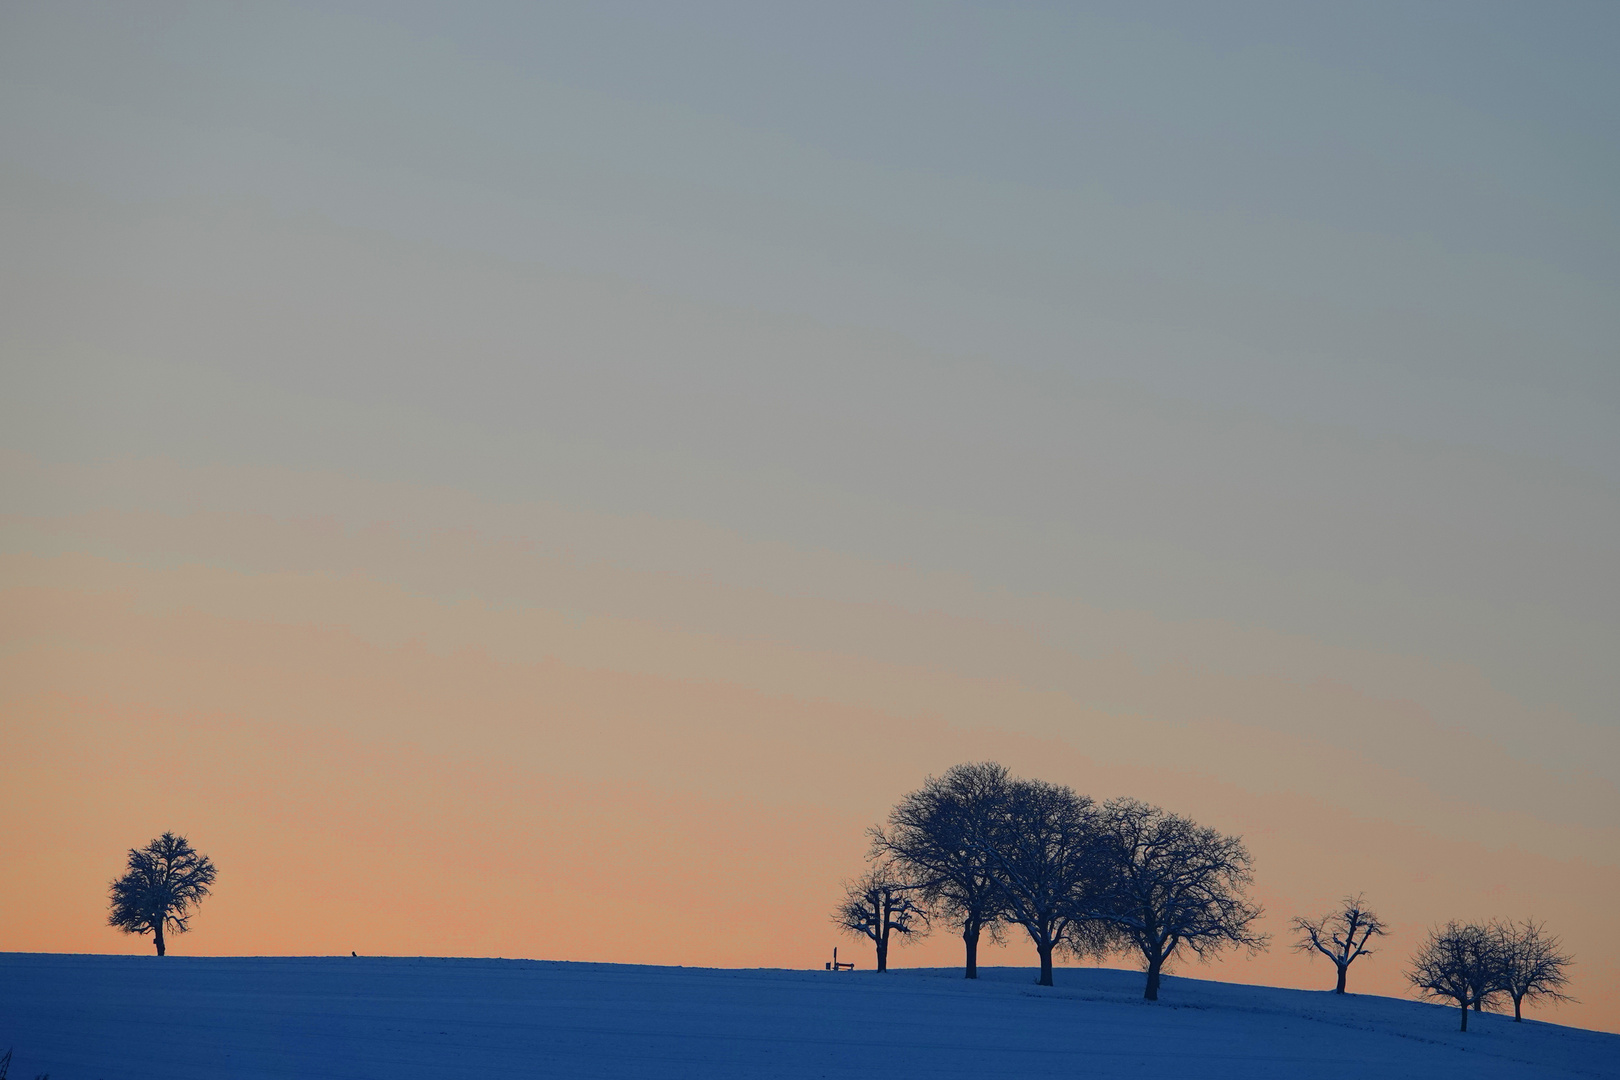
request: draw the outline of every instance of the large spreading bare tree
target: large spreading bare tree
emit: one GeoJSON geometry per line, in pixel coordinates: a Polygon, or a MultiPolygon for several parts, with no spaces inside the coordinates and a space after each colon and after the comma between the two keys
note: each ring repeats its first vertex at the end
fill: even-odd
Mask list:
{"type": "Polygon", "coordinates": [[[1469,1007],[1478,1011],[1487,1000],[1502,991],[1505,963],[1502,937],[1497,928],[1452,921],[1442,928],[1432,929],[1412,958],[1408,978],[1421,996],[1456,1002],[1461,1012],[1460,1030],[1467,1032],[1469,1007]]]}
{"type": "Polygon", "coordinates": [[[1365,906],[1363,894],[1346,896],[1336,910],[1317,919],[1295,917],[1292,924],[1299,935],[1294,947],[1299,951],[1320,952],[1335,964],[1337,972],[1336,994],[1345,994],[1348,967],[1357,958],[1371,954],[1373,950],[1367,947],[1371,937],[1384,935],[1387,929],[1377,915],[1365,906]]]}
{"type": "Polygon", "coordinates": [[[1015,779],[1009,782],[989,817],[979,826],[970,841],[998,881],[1006,919],[1023,927],[1036,947],[1040,966],[1039,985],[1053,986],[1053,955],[1063,949],[1078,955],[1102,952],[1108,940],[1108,926],[1094,915],[1102,903],[1105,871],[1093,801],[1065,786],[1034,780],[1015,779]]]}
{"type": "Polygon", "coordinates": [[[1003,919],[1004,900],[992,857],[973,838],[983,836],[1012,783],[1004,766],[988,762],[953,766],[941,778],[928,777],[921,788],[904,796],[891,812],[887,829],[872,829],[873,856],[891,858],[917,887],[917,894],[928,908],[959,929],[965,946],[965,978],[977,979],[977,953],[981,935],[988,932],[995,941],[1003,919]]]}
{"type": "Polygon", "coordinates": [[[1522,1022],[1522,1006],[1526,999],[1541,999],[1556,1002],[1575,1000],[1562,991],[1569,981],[1564,969],[1573,963],[1573,958],[1564,953],[1559,939],[1546,933],[1544,925],[1530,919],[1520,923],[1498,923],[1494,927],[1501,955],[1500,990],[1512,997],[1515,1022],[1522,1022]]]}
{"type": "Polygon", "coordinates": [[[1246,896],[1253,875],[1250,855],[1240,840],[1135,799],[1119,798],[1103,805],[1100,823],[1107,842],[1108,918],[1131,946],[1143,956],[1146,969],[1145,1000],[1157,1000],[1163,968],[1185,949],[1202,960],[1227,947],[1240,946],[1254,952],[1264,947],[1268,938],[1250,929],[1262,910],[1246,896]]]}
{"type": "Polygon", "coordinates": [[[844,898],[833,914],[833,922],[846,932],[872,940],[876,950],[876,971],[886,972],[891,935],[899,934],[904,938],[927,932],[927,912],[911,898],[916,886],[904,880],[889,865],[879,864],[855,881],[846,883],[844,898]]]}
{"type": "Polygon", "coordinates": [[[216,869],[210,860],[193,849],[184,837],[166,832],[143,848],[129,850],[126,873],[111,883],[109,924],[131,934],[153,934],[157,956],[166,955],[165,926],[180,934],[187,931],[192,908],[208,895],[216,876],[216,869]]]}

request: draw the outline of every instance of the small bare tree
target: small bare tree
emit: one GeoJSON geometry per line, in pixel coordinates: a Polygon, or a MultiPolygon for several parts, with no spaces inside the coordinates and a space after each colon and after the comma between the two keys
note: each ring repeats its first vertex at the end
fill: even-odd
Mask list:
{"type": "Polygon", "coordinates": [[[1202,960],[1227,947],[1240,946],[1253,953],[1265,948],[1268,938],[1249,929],[1263,910],[1249,900],[1246,890],[1252,882],[1252,861],[1240,838],[1226,836],[1183,817],[1132,798],[1111,799],[1102,809],[1102,826],[1108,849],[1109,896],[1103,912],[1120,934],[1144,957],[1146,972],[1145,1000],[1157,1000],[1163,968],[1184,949],[1202,960]]]}
{"type": "Polygon", "coordinates": [[[1515,1022],[1522,1022],[1522,1005],[1527,998],[1563,1002],[1576,1000],[1562,991],[1569,981],[1564,969],[1573,963],[1573,958],[1562,952],[1560,939],[1546,933],[1544,925],[1528,919],[1522,923],[1509,922],[1494,925],[1502,960],[1501,988],[1513,1001],[1515,1022]]]}
{"type": "Polygon", "coordinates": [[[210,860],[193,849],[184,837],[167,832],[141,849],[130,849],[125,874],[111,883],[109,924],[130,934],[153,934],[157,956],[166,954],[164,930],[166,926],[178,933],[187,932],[192,907],[208,896],[216,875],[216,869],[210,860]]]}
{"type": "Polygon", "coordinates": [[[871,831],[873,855],[892,859],[917,886],[920,901],[961,930],[965,951],[965,978],[977,978],[977,949],[983,932],[999,942],[1004,903],[992,860],[971,838],[984,834],[992,815],[1005,798],[1010,781],[1006,767],[989,762],[954,766],[939,778],[927,777],[922,788],[903,797],[891,812],[887,829],[875,828],[871,831]]]}
{"type": "Polygon", "coordinates": [[[891,867],[880,864],[855,881],[846,883],[845,897],[833,914],[833,922],[846,932],[871,939],[876,949],[876,971],[886,972],[891,935],[897,933],[906,938],[928,932],[927,912],[910,897],[916,887],[898,876],[891,867]]]}
{"type": "Polygon", "coordinates": [[[1298,951],[1322,953],[1335,964],[1337,971],[1336,993],[1344,995],[1348,968],[1355,959],[1373,952],[1367,945],[1371,937],[1384,935],[1387,929],[1377,915],[1365,906],[1363,895],[1359,894],[1353,897],[1345,897],[1338,909],[1316,920],[1296,917],[1291,924],[1300,935],[1294,946],[1298,951]]]}
{"type": "Polygon", "coordinates": [[[1502,938],[1498,928],[1453,922],[1440,929],[1432,929],[1412,959],[1408,978],[1421,996],[1452,1001],[1458,1004],[1461,1014],[1460,1031],[1467,1032],[1469,1007],[1478,1011],[1489,999],[1503,991],[1506,964],[1502,938]]]}
{"type": "Polygon", "coordinates": [[[1036,948],[1040,966],[1039,985],[1053,986],[1053,955],[1061,949],[1080,955],[1102,953],[1107,942],[1108,926],[1093,913],[1102,903],[1105,870],[1095,809],[1091,799],[1063,786],[1036,780],[1012,780],[986,819],[978,823],[968,841],[991,869],[1001,896],[1005,919],[1024,927],[1036,948]]]}

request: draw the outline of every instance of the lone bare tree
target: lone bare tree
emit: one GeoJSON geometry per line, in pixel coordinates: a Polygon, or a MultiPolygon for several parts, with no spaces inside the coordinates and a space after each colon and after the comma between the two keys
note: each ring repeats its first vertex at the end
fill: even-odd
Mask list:
{"type": "Polygon", "coordinates": [[[1335,993],[1344,994],[1348,967],[1356,958],[1373,953],[1367,945],[1371,937],[1385,935],[1387,928],[1377,915],[1366,907],[1362,894],[1345,897],[1338,909],[1318,919],[1294,918],[1292,925],[1299,935],[1294,947],[1303,952],[1317,951],[1330,959],[1337,968],[1337,983],[1335,993]]]}
{"type": "Polygon", "coordinates": [[[1469,1007],[1478,1011],[1486,1001],[1503,990],[1506,965],[1502,937],[1497,928],[1453,922],[1440,929],[1432,929],[1412,959],[1408,978],[1421,996],[1457,1002],[1461,1015],[1460,1031],[1467,1032],[1469,1007]]]}
{"type": "Polygon", "coordinates": [[[1004,902],[992,858],[973,839],[986,833],[991,818],[1006,797],[1010,781],[1006,767],[989,762],[954,766],[939,778],[928,777],[921,788],[904,796],[890,813],[887,829],[875,828],[871,831],[873,855],[892,859],[917,887],[917,895],[927,907],[960,929],[965,949],[965,978],[977,979],[977,951],[982,932],[999,941],[1004,902]]]}
{"type": "Polygon", "coordinates": [[[916,887],[898,876],[891,867],[880,864],[855,881],[846,883],[846,895],[833,914],[833,922],[847,932],[870,939],[876,947],[876,971],[886,972],[891,935],[897,933],[905,937],[926,932],[928,928],[927,913],[910,896],[916,887]]]}
{"type": "Polygon", "coordinates": [[[176,933],[187,932],[192,908],[208,895],[216,876],[216,869],[210,860],[193,849],[185,838],[166,832],[143,848],[129,850],[126,873],[111,883],[109,924],[130,934],[153,934],[157,956],[166,954],[164,933],[166,925],[176,933]]]}
{"type": "Polygon", "coordinates": [[[1501,990],[1513,1000],[1515,1022],[1522,1022],[1522,1005],[1527,998],[1562,1002],[1576,1000],[1562,991],[1569,981],[1564,969],[1573,963],[1572,957],[1563,953],[1560,939],[1546,933],[1544,925],[1528,919],[1522,923],[1509,922],[1495,925],[1502,962],[1501,990]]]}
{"type": "Polygon", "coordinates": [[[1252,861],[1240,838],[1226,836],[1183,817],[1134,799],[1120,798],[1105,803],[1101,815],[1108,851],[1109,894],[1105,910],[1108,919],[1144,959],[1146,970],[1145,1000],[1157,1000],[1163,967],[1185,949],[1202,960],[1227,947],[1242,946],[1252,954],[1265,947],[1268,938],[1249,929],[1263,910],[1249,900],[1246,890],[1252,882],[1252,861]]]}
{"type": "Polygon", "coordinates": [[[1036,948],[1040,966],[1039,985],[1053,986],[1053,954],[1060,949],[1081,955],[1103,952],[1110,928],[1093,914],[1104,892],[1105,867],[1093,801],[1065,786],[1034,780],[1011,780],[990,814],[967,840],[990,868],[997,881],[1005,919],[1024,927],[1036,948]]]}

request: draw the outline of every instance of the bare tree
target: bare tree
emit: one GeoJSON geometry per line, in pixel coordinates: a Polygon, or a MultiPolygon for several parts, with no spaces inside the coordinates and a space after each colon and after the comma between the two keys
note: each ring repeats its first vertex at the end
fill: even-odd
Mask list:
{"type": "Polygon", "coordinates": [[[1432,929],[1412,959],[1408,978],[1421,996],[1457,1002],[1461,1015],[1460,1031],[1467,1032],[1469,1007],[1478,1011],[1487,1000],[1502,992],[1506,962],[1501,935],[1497,928],[1453,922],[1440,929],[1432,929]]]}
{"type": "Polygon", "coordinates": [[[985,835],[992,816],[1005,799],[1010,782],[1006,767],[989,762],[954,766],[939,778],[928,777],[921,788],[904,796],[890,813],[887,829],[872,829],[873,855],[891,858],[917,887],[922,903],[960,929],[965,949],[965,978],[977,978],[977,951],[982,932],[999,941],[1004,902],[992,857],[973,839],[985,835]]]}
{"type": "Polygon", "coordinates": [[[1105,914],[1132,947],[1143,955],[1147,977],[1144,998],[1157,1001],[1162,969],[1184,949],[1202,960],[1227,947],[1242,946],[1252,954],[1265,947],[1268,938],[1249,929],[1263,909],[1249,900],[1246,890],[1252,882],[1252,860],[1241,840],[1137,800],[1124,798],[1109,801],[1101,811],[1108,850],[1110,891],[1105,914]]]}
{"type": "Polygon", "coordinates": [[[1103,952],[1109,929],[1093,915],[1105,887],[1098,829],[1092,800],[1065,786],[1022,779],[1010,781],[988,817],[977,825],[968,841],[987,863],[998,882],[1005,919],[1024,927],[1036,947],[1040,965],[1039,985],[1053,986],[1053,954],[1061,949],[1080,955],[1103,952]]]}
{"type": "Polygon", "coordinates": [[[1573,958],[1562,952],[1561,940],[1546,933],[1544,925],[1528,919],[1522,923],[1495,924],[1502,964],[1500,987],[1513,1001],[1515,1022],[1522,1022],[1522,1005],[1527,998],[1562,1002],[1576,1000],[1562,991],[1569,981],[1564,969],[1573,963],[1573,958]]]}
{"type": "Polygon", "coordinates": [[[176,933],[187,932],[192,907],[208,895],[216,876],[216,869],[210,860],[193,849],[185,838],[166,832],[143,848],[129,850],[126,873],[111,883],[109,924],[131,934],[153,934],[158,957],[166,954],[164,933],[166,925],[176,933]]]}
{"type": "Polygon", "coordinates": [[[916,887],[901,879],[891,867],[880,864],[855,881],[846,883],[846,895],[833,914],[833,922],[847,932],[870,939],[876,947],[876,971],[886,972],[891,934],[897,933],[905,937],[926,932],[928,928],[927,913],[910,896],[916,887]]]}
{"type": "Polygon", "coordinates": [[[1294,947],[1303,952],[1317,951],[1329,958],[1337,968],[1337,984],[1334,993],[1345,994],[1347,968],[1356,958],[1373,953],[1367,944],[1371,937],[1385,935],[1387,928],[1375,913],[1366,908],[1362,894],[1345,897],[1338,909],[1318,919],[1294,918],[1292,925],[1299,935],[1294,947]]]}

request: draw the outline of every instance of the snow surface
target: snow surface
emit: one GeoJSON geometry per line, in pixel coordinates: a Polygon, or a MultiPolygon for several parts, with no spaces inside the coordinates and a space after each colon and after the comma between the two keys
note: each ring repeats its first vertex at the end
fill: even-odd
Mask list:
{"type": "Polygon", "coordinates": [[[1085,968],[1059,969],[1057,988],[1036,987],[1031,969],[991,968],[975,984],[955,970],[857,971],[727,970],[483,959],[391,958],[237,958],[0,954],[0,1049],[15,1047],[12,1080],[48,1071],[53,1080],[188,1080],[192,1078],[717,1077],[1193,1077],[1620,1077],[1620,1036],[1478,1013],[1460,1035],[1455,1009],[1395,999],[1257,987],[1171,977],[1158,1004],[1142,1002],[1138,972],[1085,968]]]}

